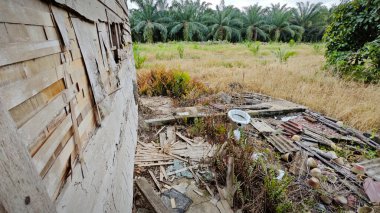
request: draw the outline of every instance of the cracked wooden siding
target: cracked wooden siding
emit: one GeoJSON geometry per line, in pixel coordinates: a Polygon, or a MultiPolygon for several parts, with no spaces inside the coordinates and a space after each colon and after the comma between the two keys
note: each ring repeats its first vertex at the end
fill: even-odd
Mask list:
{"type": "Polygon", "coordinates": [[[0,4],[0,97],[3,108],[8,111],[15,124],[17,132],[29,152],[29,157],[41,179],[51,200],[55,202],[59,212],[75,212],[80,211],[96,212],[113,211],[130,212],[132,203],[133,164],[137,133],[137,107],[134,94],[136,81],[127,6],[124,1],[114,0],[87,0],[75,1],[57,0],[51,1],[29,0],[2,0],[0,4]]]}

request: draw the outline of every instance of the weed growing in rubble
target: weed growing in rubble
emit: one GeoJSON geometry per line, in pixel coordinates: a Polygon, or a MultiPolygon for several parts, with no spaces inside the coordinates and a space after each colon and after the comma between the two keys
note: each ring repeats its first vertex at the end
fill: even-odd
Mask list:
{"type": "Polygon", "coordinates": [[[266,191],[267,199],[269,199],[269,203],[273,205],[272,206],[268,206],[269,208],[273,208],[271,212],[283,213],[290,212],[292,209],[292,203],[287,197],[287,187],[288,189],[290,182],[291,184],[291,179],[287,176],[285,175],[282,180],[277,180],[276,177],[276,173],[271,168],[264,177],[264,187],[266,191]]]}
{"type": "Polygon", "coordinates": [[[221,117],[213,117],[209,116],[211,117],[199,118],[195,118],[193,124],[189,130],[189,133],[193,136],[202,136],[207,135],[207,138],[211,140],[214,143],[222,143],[226,141],[228,137],[228,130],[231,129],[231,124],[221,117]]]}

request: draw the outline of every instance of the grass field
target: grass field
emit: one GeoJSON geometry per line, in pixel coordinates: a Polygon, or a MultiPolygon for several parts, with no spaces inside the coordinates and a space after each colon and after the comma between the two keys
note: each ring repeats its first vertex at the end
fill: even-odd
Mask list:
{"type": "Polygon", "coordinates": [[[163,66],[170,68],[178,68],[189,72],[191,76],[197,78],[210,86],[219,90],[230,90],[230,83],[238,83],[243,86],[243,90],[258,92],[302,104],[314,110],[343,121],[347,124],[363,130],[380,132],[380,85],[366,85],[359,83],[345,81],[331,75],[323,69],[325,62],[322,45],[299,44],[292,46],[285,44],[274,43],[270,44],[261,44],[256,54],[248,48],[247,44],[232,44],[228,43],[222,44],[200,43],[163,43],[161,44],[140,44],[141,54],[147,57],[146,61],[138,72],[145,72],[154,67],[163,66]],[[296,53],[288,61],[281,63],[275,53],[278,52],[278,48],[296,53]],[[183,47],[185,55],[181,59],[177,46],[183,47]]]}

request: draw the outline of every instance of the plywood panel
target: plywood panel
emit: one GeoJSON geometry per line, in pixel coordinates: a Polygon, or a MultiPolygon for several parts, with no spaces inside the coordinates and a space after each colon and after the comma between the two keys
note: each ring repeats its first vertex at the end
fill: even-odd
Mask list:
{"type": "Polygon", "coordinates": [[[32,8],[30,8],[24,7],[17,3],[12,1],[0,1],[0,22],[15,23],[35,25],[50,26],[54,26],[49,11],[43,11],[32,8]]]}
{"type": "Polygon", "coordinates": [[[0,94],[2,99],[7,100],[5,106],[8,110],[21,103],[33,96],[37,94],[42,90],[59,80],[63,78],[63,73],[59,66],[55,70],[48,70],[32,77],[31,78],[19,81],[0,88],[0,94]]]}
{"type": "Polygon", "coordinates": [[[1,66],[18,62],[36,58],[57,53],[61,51],[60,46],[58,40],[50,40],[52,41],[34,42],[28,42],[8,43],[0,44],[0,66],[1,66]]]}

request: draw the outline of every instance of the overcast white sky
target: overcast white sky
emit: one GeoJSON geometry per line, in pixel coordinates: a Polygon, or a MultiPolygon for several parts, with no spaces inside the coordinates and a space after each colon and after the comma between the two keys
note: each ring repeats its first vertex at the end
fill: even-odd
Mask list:
{"type": "MultiPolygon", "coordinates": [[[[233,5],[241,9],[247,6],[257,3],[262,6],[266,7],[271,5],[271,3],[281,3],[281,5],[286,4],[291,7],[295,7],[296,6],[296,2],[299,2],[303,0],[255,0],[225,0],[225,4],[228,5],[233,5]]],[[[330,7],[335,4],[339,4],[340,0],[309,0],[309,2],[314,3],[322,2],[326,6],[330,7]]],[[[219,4],[220,0],[204,0],[204,1],[212,3],[213,7],[215,7],[215,5],[219,4]]],[[[128,0],[130,9],[131,8],[136,8],[136,6],[128,0]]]]}

